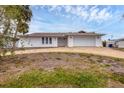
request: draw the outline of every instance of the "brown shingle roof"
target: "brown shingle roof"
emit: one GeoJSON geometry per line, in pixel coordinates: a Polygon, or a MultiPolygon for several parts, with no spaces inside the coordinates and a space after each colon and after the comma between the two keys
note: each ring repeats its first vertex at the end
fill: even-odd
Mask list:
{"type": "Polygon", "coordinates": [[[69,32],[65,33],[36,33],[28,34],[21,37],[35,37],[48,36],[54,36],[58,37],[67,36],[71,36],[69,35],[73,36],[77,36],[76,35],[78,36],[87,35],[97,36],[101,36],[105,34],[101,34],[93,32],[82,32],[84,33],[78,32],[69,32]]]}

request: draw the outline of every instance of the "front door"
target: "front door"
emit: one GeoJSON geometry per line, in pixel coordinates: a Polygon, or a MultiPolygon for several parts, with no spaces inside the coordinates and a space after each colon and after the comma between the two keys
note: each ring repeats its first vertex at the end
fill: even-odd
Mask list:
{"type": "Polygon", "coordinates": [[[67,38],[65,37],[58,37],[58,47],[63,47],[67,46],[67,38]]]}

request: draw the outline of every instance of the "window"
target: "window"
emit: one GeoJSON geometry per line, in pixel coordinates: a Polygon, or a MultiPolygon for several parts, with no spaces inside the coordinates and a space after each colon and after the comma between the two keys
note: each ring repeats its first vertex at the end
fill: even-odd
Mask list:
{"type": "Polygon", "coordinates": [[[50,37],[42,37],[42,44],[52,44],[52,38],[50,37]]]}
{"type": "Polygon", "coordinates": [[[49,43],[52,44],[52,38],[50,37],[49,39],[49,43]]]}
{"type": "Polygon", "coordinates": [[[46,37],[46,44],[48,44],[48,37],[46,37]]]}
{"type": "Polygon", "coordinates": [[[42,37],[42,44],[44,44],[44,37],[42,37]]]}

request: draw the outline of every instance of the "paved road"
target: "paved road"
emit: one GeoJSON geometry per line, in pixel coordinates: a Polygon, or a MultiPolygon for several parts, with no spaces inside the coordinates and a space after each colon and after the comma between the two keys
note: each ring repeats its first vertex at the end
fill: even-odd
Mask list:
{"type": "Polygon", "coordinates": [[[122,51],[112,49],[108,48],[103,48],[89,47],[79,47],[73,48],[61,47],[59,48],[46,48],[34,49],[20,50],[19,50],[14,53],[19,54],[26,54],[33,53],[48,52],[63,52],[78,53],[87,53],[100,55],[114,57],[120,58],[124,58],[124,52],[122,51]]]}

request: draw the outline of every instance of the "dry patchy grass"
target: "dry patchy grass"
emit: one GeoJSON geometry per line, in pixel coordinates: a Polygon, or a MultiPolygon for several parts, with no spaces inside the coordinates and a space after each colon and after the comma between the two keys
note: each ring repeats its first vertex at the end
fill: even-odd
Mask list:
{"type": "Polygon", "coordinates": [[[27,54],[12,56],[8,56],[1,59],[0,60],[0,87],[124,87],[124,59],[108,57],[95,55],[90,54],[78,53],[36,53],[34,54],[27,54]],[[98,85],[98,82],[102,82],[100,83],[98,85]]]}

